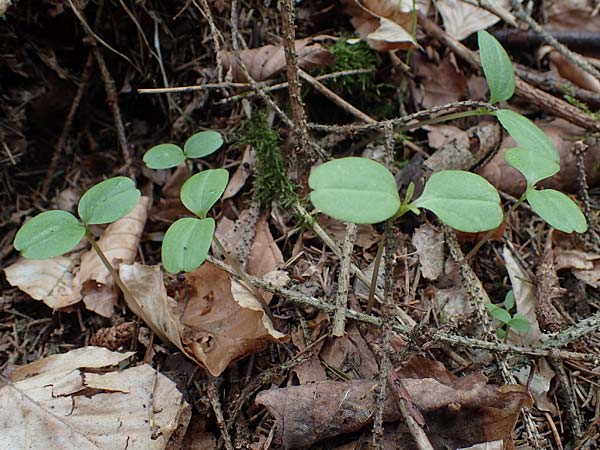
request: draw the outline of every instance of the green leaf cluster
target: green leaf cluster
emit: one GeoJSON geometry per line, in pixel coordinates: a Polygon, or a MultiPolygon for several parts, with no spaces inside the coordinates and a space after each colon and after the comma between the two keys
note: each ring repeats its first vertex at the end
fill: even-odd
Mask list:
{"type": "Polygon", "coordinates": [[[175,167],[189,159],[201,158],[210,155],[219,149],[223,144],[223,139],[220,133],[210,130],[196,133],[187,139],[183,149],[175,144],[169,143],[165,143],[154,146],[145,153],[143,157],[144,162],[150,169],[165,169],[175,167]]]}
{"type": "Polygon", "coordinates": [[[528,332],[531,327],[531,324],[527,318],[520,314],[511,315],[510,311],[512,310],[515,305],[514,291],[510,290],[506,295],[503,303],[495,304],[490,303],[485,306],[488,312],[502,324],[496,331],[497,336],[503,340],[508,334],[508,329],[512,329],[517,332],[524,334],[528,332]]]}
{"type": "MultiPolygon", "coordinates": [[[[582,233],[588,229],[585,217],[577,205],[567,195],[552,189],[537,190],[536,183],[557,174],[560,169],[560,159],[558,151],[548,136],[530,120],[520,114],[510,110],[500,109],[494,113],[501,124],[517,143],[519,147],[508,149],[505,154],[505,161],[520,172],[526,178],[527,188],[523,197],[537,214],[553,227],[567,233],[575,231],[582,233]]],[[[490,90],[490,102],[494,103],[510,99],[514,93],[515,83],[514,70],[506,52],[495,38],[485,31],[478,31],[478,38],[483,68],[490,90]]]]}
{"type": "Polygon", "coordinates": [[[84,193],[79,202],[78,209],[79,220],[71,213],[61,210],[46,211],[36,216],[27,222],[20,228],[15,237],[14,246],[24,257],[34,259],[46,259],[61,255],[73,249],[85,235],[89,225],[111,223],[127,215],[139,201],[140,193],[132,179],[125,177],[115,177],[104,181],[97,184],[84,193]]]}

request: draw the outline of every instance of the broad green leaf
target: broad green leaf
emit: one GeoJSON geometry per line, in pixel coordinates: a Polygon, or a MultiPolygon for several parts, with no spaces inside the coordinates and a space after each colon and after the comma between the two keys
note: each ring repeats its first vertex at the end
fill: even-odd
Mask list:
{"type": "Polygon", "coordinates": [[[496,334],[498,338],[502,340],[507,336],[507,332],[503,329],[502,328],[498,328],[496,331],[496,334]]]}
{"type": "Polygon", "coordinates": [[[61,255],[67,252],[77,245],[83,237],[85,233],[85,229],[73,215],[65,211],[59,210],[54,210],[41,213],[27,222],[20,228],[15,237],[14,246],[24,257],[32,259],[46,259],[61,255]]]}
{"type": "Polygon", "coordinates": [[[583,233],[587,230],[587,223],[585,217],[577,205],[566,195],[558,191],[551,189],[538,190],[534,189],[528,189],[526,197],[533,210],[550,225],[555,228],[566,233],[576,232],[583,233]]]}
{"type": "Polygon", "coordinates": [[[530,120],[520,114],[510,110],[503,109],[495,112],[496,116],[502,125],[517,143],[519,147],[525,148],[531,151],[540,152],[541,155],[560,164],[560,158],[556,148],[548,136],[530,120]]]}
{"type": "Polygon", "coordinates": [[[204,218],[208,212],[220,197],[224,191],[227,185],[229,177],[227,170],[223,169],[209,169],[201,172],[189,178],[182,187],[180,197],[186,208],[201,218],[204,218]]]}
{"type": "Polygon", "coordinates": [[[515,76],[512,64],[505,50],[499,42],[488,32],[482,30],[478,32],[478,43],[480,50],[480,56],[484,72],[491,94],[490,103],[494,103],[506,100],[512,97],[515,87],[515,76]]]}
{"type": "Polygon", "coordinates": [[[549,177],[559,172],[560,166],[558,162],[548,158],[540,152],[524,148],[517,147],[506,150],[504,157],[507,163],[515,168],[524,175],[527,181],[527,187],[529,188],[533,186],[539,181],[549,177]]]}
{"type": "Polygon", "coordinates": [[[184,143],[184,151],[188,158],[200,158],[212,154],[223,145],[223,140],[220,133],[213,131],[203,131],[193,135],[184,143]]]}
{"type": "Polygon", "coordinates": [[[394,177],[390,171],[383,165],[370,159],[358,157],[347,157],[326,162],[313,170],[309,178],[309,185],[313,190],[309,196],[313,205],[324,213],[338,220],[360,224],[381,222],[393,216],[400,207],[400,201],[394,177]]]}
{"type": "Polygon", "coordinates": [[[497,228],[503,220],[503,214],[498,193],[494,187],[486,180],[480,176],[469,172],[449,170],[438,172],[432,175],[426,184],[422,195],[412,204],[417,207],[428,209],[436,214],[442,222],[455,229],[466,232],[479,232],[497,228]]]}
{"type": "Polygon", "coordinates": [[[507,324],[511,319],[509,312],[502,308],[493,304],[489,303],[485,305],[487,310],[489,311],[491,315],[502,323],[507,324]]]}
{"type": "Polygon", "coordinates": [[[183,271],[187,272],[192,271],[201,265],[205,260],[212,241],[215,225],[214,219],[210,218],[201,219],[193,218],[182,218],[173,223],[167,231],[164,237],[162,247],[162,259],[163,265],[167,271],[174,274],[183,271]]]}
{"type": "Polygon", "coordinates": [[[508,291],[506,295],[503,303],[506,310],[509,311],[514,307],[515,303],[514,291],[511,289],[512,290],[508,291]]]}
{"type": "Polygon", "coordinates": [[[143,160],[147,167],[151,169],[165,169],[177,166],[185,161],[186,157],[182,149],[178,145],[167,143],[165,144],[161,144],[153,147],[144,154],[143,160]]]}
{"type": "Polygon", "coordinates": [[[113,177],[97,184],[84,193],[80,200],[78,208],[78,213],[83,222],[88,225],[93,224],[101,224],[114,222],[131,212],[138,202],[140,197],[140,191],[135,187],[135,183],[130,178],[124,177],[113,177]]]}
{"type": "Polygon", "coordinates": [[[528,319],[524,316],[520,314],[515,314],[507,324],[511,328],[521,333],[527,333],[531,327],[531,324],[528,319]]]}

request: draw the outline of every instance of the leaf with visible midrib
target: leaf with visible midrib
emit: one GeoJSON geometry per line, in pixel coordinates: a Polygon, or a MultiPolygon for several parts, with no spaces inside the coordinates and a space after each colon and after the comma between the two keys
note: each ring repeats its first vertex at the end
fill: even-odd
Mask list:
{"type": "Polygon", "coordinates": [[[515,76],[512,64],[506,52],[500,43],[491,34],[481,29],[478,33],[478,43],[480,50],[480,56],[484,72],[491,93],[490,103],[495,103],[510,99],[514,93],[515,85],[515,76]]]}
{"type": "Polygon", "coordinates": [[[78,211],[80,217],[86,225],[111,223],[123,217],[133,210],[140,198],[140,191],[135,187],[135,183],[130,178],[124,177],[113,177],[97,184],[84,193],[79,202],[78,211]]]}
{"type": "Polygon", "coordinates": [[[567,196],[561,192],[551,189],[538,190],[534,189],[528,189],[526,195],[527,201],[535,212],[550,225],[555,228],[566,233],[576,232],[583,233],[587,230],[587,222],[584,215],[576,204],[567,196]]]}
{"type": "Polygon", "coordinates": [[[208,212],[224,192],[229,179],[229,175],[226,169],[209,169],[192,176],[183,185],[180,193],[180,197],[185,207],[199,217],[204,218],[208,212]]]}
{"type": "Polygon", "coordinates": [[[16,234],[14,242],[14,246],[24,257],[32,259],[46,259],[61,255],[69,251],[78,244],[85,234],[85,229],[73,215],[65,211],[57,210],[41,213],[24,224],[16,234]]]}
{"type": "Polygon", "coordinates": [[[398,210],[400,206],[400,200],[397,190],[395,179],[389,170],[381,164],[366,158],[354,157],[348,157],[327,162],[315,168],[309,178],[309,185],[313,190],[310,195],[311,201],[316,208],[335,219],[360,224],[381,222],[393,216],[398,210]]]}

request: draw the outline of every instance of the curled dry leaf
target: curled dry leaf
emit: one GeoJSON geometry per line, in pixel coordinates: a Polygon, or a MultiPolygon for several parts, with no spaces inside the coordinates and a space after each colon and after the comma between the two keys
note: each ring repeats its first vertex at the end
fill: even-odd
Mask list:
{"type": "Polygon", "coordinates": [[[191,410],[174,383],[147,364],[118,371],[118,367],[127,363],[134,353],[116,353],[100,347],[84,347],[64,354],[53,355],[17,369],[12,375],[10,382],[0,389],[0,422],[3,430],[2,443],[4,448],[35,448],[49,450],[88,449],[135,449],[162,450],[166,447],[171,436],[178,427],[187,428],[191,415],[191,410]],[[148,423],[151,418],[153,426],[148,423]]]}
{"type": "Polygon", "coordinates": [[[252,146],[246,145],[241,162],[236,170],[231,177],[227,186],[221,198],[223,200],[234,197],[245,185],[255,165],[256,152],[252,146]]]}
{"type": "MultiPolygon", "coordinates": [[[[246,68],[254,81],[265,81],[275,76],[286,67],[286,63],[283,46],[277,45],[266,45],[258,48],[242,50],[239,54],[239,58],[246,68]]],[[[295,41],[295,48],[298,58],[298,64],[301,69],[306,70],[316,67],[325,66],[332,63],[334,59],[333,55],[320,44],[313,39],[304,39],[295,41]]],[[[225,52],[221,54],[225,70],[231,70],[234,80],[238,82],[242,82],[247,81],[244,73],[240,66],[238,60],[233,52],[225,52]]]]}
{"type": "MultiPolygon", "coordinates": [[[[586,131],[562,119],[556,119],[548,123],[536,123],[550,138],[557,148],[561,162],[561,169],[559,173],[539,183],[541,187],[554,189],[564,192],[577,192],[578,188],[577,167],[576,158],[572,150],[574,141],[581,138],[586,131]]],[[[502,142],[501,149],[478,173],[484,177],[498,189],[517,197],[523,193],[526,187],[525,178],[515,169],[507,164],[504,158],[504,154],[507,149],[517,147],[516,143],[511,137],[507,137],[502,142]]],[[[594,187],[600,183],[600,148],[596,142],[591,142],[590,148],[585,154],[584,158],[589,187],[594,187]]]]}
{"type": "MultiPolygon", "coordinates": [[[[396,49],[407,49],[415,47],[416,41],[409,31],[413,26],[414,15],[412,11],[412,1],[380,0],[343,0],[347,13],[352,16],[351,22],[357,31],[370,47],[378,51],[388,51],[396,49]]],[[[417,9],[426,14],[429,7],[430,1],[417,1],[417,9]]]]}
{"type": "Polygon", "coordinates": [[[558,249],[556,256],[556,269],[570,269],[575,277],[594,288],[600,288],[600,255],[593,254],[578,250],[574,250],[558,249]]]}
{"type": "MultiPolygon", "coordinates": [[[[93,249],[83,252],[78,252],[45,260],[29,260],[22,258],[5,269],[7,280],[37,300],[41,300],[51,308],[58,309],[72,305],[83,299],[87,308],[105,317],[111,317],[117,296],[113,280],[93,249]]],[[[126,216],[109,225],[98,242],[109,260],[116,266],[121,262],[131,263],[135,258],[140,237],[144,227],[149,203],[148,197],[141,197],[137,206],[126,216]]]]}
{"type": "MultiPolygon", "coordinates": [[[[453,448],[501,439],[508,445],[511,440],[510,435],[522,406],[531,406],[531,400],[524,387],[518,385],[500,386],[487,385],[483,374],[457,378],[438,363],[415,357],[406,367],[397,372],[413,404],[423,413],[428,430],[428,436],[435,448],[453,448]]],[[[265,406],[276,419],[279,436],[285,448],[306,448],[321,440],[339,435],[358,431],[372,423],[376,399],[376,381],[355,380],[346,382],[326,381],[265,391],[258,394],[255,403],[265,406]]],[[[401,420],[401,415],[391,394],[387,395],[384,406],[384,422],[393,422],[401,420]]]]}
{"type": "Polygon", "coordinates": [[[549,58],[553,66],[557,70],[561,77],[570,81],[576,85],[591,92],[600,93],[600,81],[593,75],[585,71],[552,48],[549,52],[549,58]]]}
{"type": "MultiPolygon", "coordinates": [[[[498,22],[500,18],[484,9],[459,0],[438,0],[434,2],[436,8],[441,15],[444,23],[444,27],[447,33],[458,40],[462,40],[477,31],[485,29],[498,22]]],[[[510,10],[510,0],[495,0],[494,5],[505,10],[510,10]]]]}

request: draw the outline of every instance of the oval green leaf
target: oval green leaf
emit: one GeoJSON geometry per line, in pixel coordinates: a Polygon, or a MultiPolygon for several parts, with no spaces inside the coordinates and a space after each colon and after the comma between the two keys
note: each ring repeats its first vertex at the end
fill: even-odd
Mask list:
{"type": "Polygon", "coordinates": [[[509,313],[504,309],[493,304],[489,303],[485,305],[487,310],[489,311],[491,315],[502,323],[507,324],[511,319],[511,317],[509,313]]]}
{"type": "Polygon", "coordinates": [[[538,190],[534,189],[529,189],[526,196],[529,203],[534,211],[551,226],[566,233],[576,232],[583,233],[587,230],[587,223],[585,217],[577,205],[566,195],[558,191],[551,189],[538,190]]]}
{"type": "Polygon", "coordinates": [[[523,148],[518,147],[506,150],[504,157],[507,163],[523,174],[527,181],[527,187],[529,188],[533,186],[539,181],[552,176],[560,171],[560,166],[558,162],[548,158],[539,152],[523,148]]]}
{"type": "Polygon", "coordinates": [[[455,229],[466,232],[479,232],[497,228],[503,220],[503,214],[498,193],[494,187],[486,180],[480,176],[469,172],[449,170],[438,172],[432,175],[426,184],[422,195],[412,204],[417,207],[428,209],[436,214],[442,222],[455,229]]]}
{"type": "Polygon", "coordinates": [[[503,303],[506,310],[509,311],[514,307],[515,303],[514,291],[511,289],[512,290],[508,291],[506,295],[503,303]]]}
{"type": "Polygon", "coordinates": [[[515,314],[507,324],[510,328],[515,330],[521,333],[527,333],[531,327],[531,324],[528,319],[524,316],[520,314],[515,314]]]}
{"type": "Polygon", "coordinates": [[[555,146],[548,136],[536,125],[531,121],[522,115],[511,110],[502,109],[495,112],[496,116],[502,125],[517,143],[519,147],[525,148],[531,151],[539,152],[541,156],[545,157],[560,164],[560,158],[557,150],[555,146]]]}
{"type": "Polygon", "coordinates": [[[178,145],[167,143],[165,144],[161,144],[153,147],[144,154],[143,160],[147,167],[151,169],[165,169],[177,166],[185,161],[186,157],[182,149],[178,145]]]}
{"type": "Polygon", "coordinates": [[[78,208],[78,213],[83,222],[88,225],[110,223],[123,217],[129,213],[135,207],[139,200],[140,196],[140,191],[135,187],[135,183],[130,178],[124,177],[113,177],[97,184],[84,193],[80,200],[78,208]]]}
{"type": "Polygon", "coordinates": [[[188,272],[192,271],[201,265],[206,258],[211,244],[216,222],[211,218],[202,219],[192,218],[182,218],[173,223],[167,231],[164,237],[162,247],[162,259],[163,265],[167,271],[174,274],[184,271],[188,272]]]}
{"type": "Polygon", "coordinates": [[[27,222],[20,228],[15,237],[14,246],[24,257],[32,259],[46,259],[61,255],[67,252],[77,245],[83,237],[85,233],[85,229],[73,215],[65,211],[55,210],[41,213],[27,222]]]}
{"type": "Polygon", "coordinates": [[[313,205],[324,213],[338,220],[360,224],[371,224],[386,220],[394,215],[400,207],[400,201],[394,177],[390,171],[383,165],[370,159],[358,157],[348,157],[327,162],[315,168],[309,178],[309,185],[313,190],[309,196],[313,205]]]}
{"type": "Polygon", "coordinates": [[[186,208],[201,218],[204,218],[208,212],[224,192],[229,179],[229,174],[227,170],[223,169],[210,169],[199,173],[189,178],[182,187],[180,197],[186,208]]]}
{"type": "Polygon", "coordinates": [[[184,143],[184,151],[188,158],[200,158],[212,154],[223,145],[223,139],[220,133],[213,131],[203,131],[193,135],[184,143]]]}
{"type": "Polygon", "coordinates": [[[480,56],[484,73],[491,93],[490,103],[494,103],[507,100],[514,94],[515,84],[515,76],[512,64],[505,50],[499,42],[491,34],[481,29],[478,33],[478,42],[480,50],[480,56]]]}

